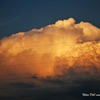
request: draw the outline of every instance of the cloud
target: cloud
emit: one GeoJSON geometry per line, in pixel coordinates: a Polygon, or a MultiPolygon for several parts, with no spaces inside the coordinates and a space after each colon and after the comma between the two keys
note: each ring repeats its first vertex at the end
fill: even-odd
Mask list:
{"type": "Polygon", "coordinates": [[[86,74],[74,72],[73,73],[69,72],[68,72],[61,76],[57,76],[53,78],[53,77],[40,78],[36,78],[34,79],[33,77],[29,79],[22,81],[23,80],[16,82],[11,82],[8,87],[5,93],[7,95],[1,96],[4,100],[4,98],[9,99],[9,98],[18,100],[21,99],[26,99],[33,100],[35,97],[35,100],[47,99],[49,100],[53,99],[52,100],[58,99],[59,100],[67,100],[65,99],[72,100],[85,100],[83,99],[89,100],[94,99],[99,100],[99,97],[84,97],[83,98],[82,93],[100,93],[100,75],[96,76],[96,74],[86,74]],[[9,93],[6,92],[9,91],[9,93]]]}
{"type": "Polygon", "coordinates": [[[46,26],[40,29],[33,29],[27,32],[20,32],[4,38],[0,40],[0,78],[17,77],[30,76],[35,75],[38,77],[45,77],[50,76],[55,77],[58,75],[62,75],[70,70],[75,70],[73,71],[81,72],[98,73],[100,69],[99,64],[100,66],[100,41],[99,43],[100,37],[100,29],[87,22],[81,22],[77,24],[75,24],[75,20],[72,18],[67,19],[69,20],[60,20],[58,21],[54,24],[46,26]]]}
{"type": "Polygon", "coordinates": [[[13,23],[14,22],[18,21],[19,20],[21,16],[16,16],[16,17],[9,20],[5,22],[2,20],[0,23],[0,27],[8,26],[9,25],[13,23]]]}
{"type": "Polygon", "coordinates": [[[32,84],[30,83],[26,84],[28,83],[22,82],[15,82],[17,83],[13,83],[9,85],[13,86],[17,88],[30,88],[37,87],[33,85],[33,82],[32,84]]]}

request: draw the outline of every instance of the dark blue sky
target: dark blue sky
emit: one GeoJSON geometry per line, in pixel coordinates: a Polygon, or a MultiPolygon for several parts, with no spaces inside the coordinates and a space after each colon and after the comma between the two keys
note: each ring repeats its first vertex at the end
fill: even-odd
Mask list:
{"type": "Polygon", "coordinates": [[[11,34],[22,31],[27,31],[33,28],[39,28],[45,26],[49,24],[51,24],[60,19],[68,19],[69,17],[73,17],[78,22],[82,21],[86,21],[90,22],[95,25],[95,26],[100,27],[100,0],[0,0],[0,38],[11,35],[11,34]]]}

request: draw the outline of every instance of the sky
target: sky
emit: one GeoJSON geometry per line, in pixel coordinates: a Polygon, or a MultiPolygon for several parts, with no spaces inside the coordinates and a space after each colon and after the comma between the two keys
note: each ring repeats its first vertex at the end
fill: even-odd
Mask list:
{"type": "Polygon", "coordinates": [[[100,0],[8,0],[0,0],[0,38],[2,38],[18,32],[25,31],[27,31],[34,28],[40,28],[53,23],[60,19],[68,19],[69,17],[73,17],[76,21],[77,22],[83,21],[90,22],[95,25],[95,26],[100,27],[100,20],[99,22],[100,15],[100,11],[99,13],[100,7],[100,0]]]}
{"type": "Polygon", "coordinates": [[[100,0],[0,0],[0,100],[91,100],[95,99],[96,100],[100,100],[100,20],[99,22],[100,14],[99,10],[100,8],[100,0]],[[85,93],[88,97],[84,95],[85,93]],[[93,95],[90,94],[95,94],[93,95]]]}

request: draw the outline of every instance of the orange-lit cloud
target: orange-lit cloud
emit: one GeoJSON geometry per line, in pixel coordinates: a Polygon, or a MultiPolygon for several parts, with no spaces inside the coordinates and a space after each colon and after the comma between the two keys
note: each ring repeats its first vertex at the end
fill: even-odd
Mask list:
{"type": "Polygon", "coordinates": [[[8,77],[16,75],[14,76],[36,75],[40,77],[52,76],[61,75],[65,72],[72,68],[79,72],[92,72],[97,71],[100,69],[99,64],[100,66],[100,29],[87,22],[80,22],[79,24],[75,24],[75,20],[72,18],[67,19],[69,20],[60,20],[55,23],[56,24],[49,25],[40,29],[33,29],[27,32],[20,32],[4,38],[0,40],[0,77],[8,77]]]}

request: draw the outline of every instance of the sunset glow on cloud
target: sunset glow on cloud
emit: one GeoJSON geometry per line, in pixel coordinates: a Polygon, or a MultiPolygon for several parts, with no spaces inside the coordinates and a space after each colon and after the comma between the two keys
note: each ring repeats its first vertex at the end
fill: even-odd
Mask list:
{"type": "Polygon", "coordinates": [[[0,40],[0,77],[6,77],[31,75],[35,75],[39,77],[43,77],[50,76],[54,77],[58,75],[63,75],[63,74],[71,69],[73,69],[78,72],[80,73],[84,72],[88,72],[92,73],[97,72],[100,70],[100,28],[95,27],[95,26],[88,22],[82,22],[75,24],[75,20],[72,18],[70,18],[66,20],[59,20],[54,24],[46,26],[40,29],[33,29],[27,32],[20,32],[4,38],[0,40]]]}

